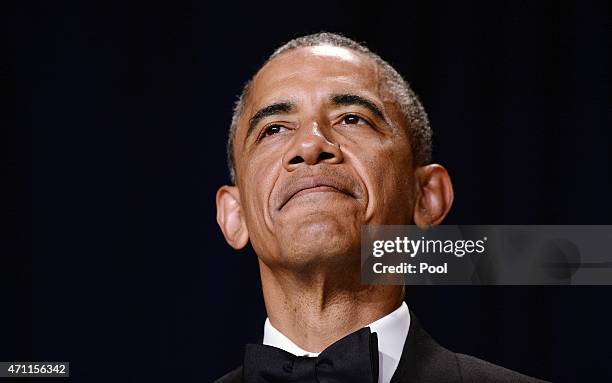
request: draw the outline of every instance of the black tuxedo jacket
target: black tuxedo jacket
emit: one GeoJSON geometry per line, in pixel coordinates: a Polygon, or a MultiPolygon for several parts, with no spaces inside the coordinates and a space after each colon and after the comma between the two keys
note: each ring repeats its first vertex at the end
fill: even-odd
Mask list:
{"type": "MultiPolygon", "coordinates": [[[[451,352],[437,344],[421,326],[411,311],[411,323],[399,364],[392,378],[390,383],[462,383],[481,382],[504,383],[531,383],[544,382],[470,356],[451,352]]],[[[242,366],[219,378],[215,383],[242,383],[242,366]]]]}

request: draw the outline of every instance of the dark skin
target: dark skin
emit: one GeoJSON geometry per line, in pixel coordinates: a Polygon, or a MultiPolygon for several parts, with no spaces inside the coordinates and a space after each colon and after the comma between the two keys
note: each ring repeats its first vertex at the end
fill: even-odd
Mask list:
{"type": "Polygon", "coordinates": [[[301,348],[318,353],[340,338],[386,315],[399,307],[404,297],[403,286],[363,286],[360,281],[360,227],[366,224],[415,224],[424,227],[440,223],[449,211],[453,198],[452,186],[447,171],[440,165],[417,166],[412,159],[410,139],[394,98],[382,85],[378,67],[372,59],[348,49],[326,46],[293,49],[273,59],[256,74],[236,132],[234,150],[237,181],[235,186],[222,186],[217,193],[217,220],[228,243],[236,249],[242,248],[250,241],[258,256],[266,309],[272,324],[301,348]]]}

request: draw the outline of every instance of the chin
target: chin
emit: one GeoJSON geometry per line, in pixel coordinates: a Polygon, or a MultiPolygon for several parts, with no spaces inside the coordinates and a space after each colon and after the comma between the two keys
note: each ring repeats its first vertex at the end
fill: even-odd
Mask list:
{"type": "Polygon", "coordinates": [[[282,246],[285,259],[292,263],[296,262],[308,266],[320,263],[345,263],[350,259],[359,260],[360,242],[360,225],[353,222],[344,222],[336,216],[329,216],[325,214],[305,216],[300,222],[295,222],[290,226],[284,226],[282,230],[283,241],[282,246]]]}

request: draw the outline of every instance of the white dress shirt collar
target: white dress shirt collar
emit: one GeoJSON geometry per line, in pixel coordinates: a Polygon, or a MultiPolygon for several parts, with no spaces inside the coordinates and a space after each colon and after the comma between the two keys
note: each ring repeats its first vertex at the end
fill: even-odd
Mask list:
{"type": "MultiPolygon", "coordinates": [[[[379,383],[389,383],[398,365],[409,329],[410,323],[410,314],[407,306],[404,301],[399,308],[387,315],[368,325],[372,331],[377,333],[378,341],[379,363],[379,383]]],[[[316,357],[319,353],[314,353],[304,350],[298,346],[273,326],[267,317],[264,327],[264,335],[263,344],[279,348],[284,350],[297,356],[307,356],[316,357]]]]}

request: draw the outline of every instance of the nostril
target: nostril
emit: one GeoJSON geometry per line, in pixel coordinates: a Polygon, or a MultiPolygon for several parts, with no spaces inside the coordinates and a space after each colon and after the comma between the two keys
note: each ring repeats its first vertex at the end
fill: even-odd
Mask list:
{"type": "Polygon", "coordinates": [[[289,162],[289,164],[298,164],[304,162],[304,159],[300,156],[294,156],[289,162]]]}
{"type": "Polygon", "coordinates": [[[319,154],[318,162],[319,162],[334,158],[335,156],[331,153],[327,152],[323,152],[319,154]]]}

